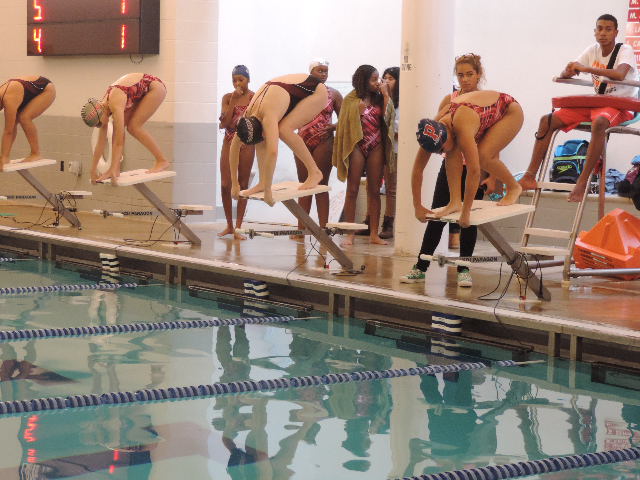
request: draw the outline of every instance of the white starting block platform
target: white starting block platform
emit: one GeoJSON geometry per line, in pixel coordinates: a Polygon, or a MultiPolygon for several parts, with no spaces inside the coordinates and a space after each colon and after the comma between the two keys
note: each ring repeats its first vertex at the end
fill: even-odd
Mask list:
{"type": "MultiPolygon", "coordinates": [[[[496,202],[483,200],[474,200],[471,211],[470,218],[470,224],[475,226],[529,213],[535,210],[534,205],[515,204],[504,206],[498,206],[496,202]]],[[[457,212],[440,218],[431,215],[427,216],[427,220],[434,220],[452,223],[456,223],[461,213],[457,212]]],[[[436,213],[442,209],[442,208],[432,210],[436,213]]]]}
{"type": "MultiPolygon", "coordinates": [[[[352,261],[339,246],[335,244],[331,238],[324,229],[319,226],[295,200],[297,198],[330,191],[330,186],[320,185],[311,189],[299,189],[301,183],[293,181],[288,181],[272,185],[272,195],[275,202],[281,202],[319,242],[324,247],[325,247],[342,267],[344,272],[355,273],[359,273],[359,271],[355,270],[352,261]]],[[[264,200],[264,194],[261,192],[244,197],[249,199],[260,200],[264,200]]],[[[341,226],[346,224],[336,224],[341,226]]]]}
{"type": "Polygon", "coordinates": [[[35,161],[25,162],[21,159],[11,160],[8,164],[3,167],[3,173],[15,172],[22,176],[54,209],[76,228],[81,229],[81,224],[77,216],[67,209],[64,205],[61,197],[53,194],[28,171],[33,168],[55,165],[58,161],[51,159],[43,159],[35,161]]]}
{"type": "Polygon", "coordinates": [[[146,173],[148,169],[138,169],[136,170],[126,171],[121,173],[114,183],[111,178],[98,183],[106,184],[110,184],[118,187],[131,186],[142,183],[161,180],[177,176],[175,171],[165,171],[150,173],[146,173]]]}
{"type": "Polygon", "coordinates": [[[146,183],[171,178],[176,176],[176,171],[165,171],[150,173],[146,173],[148,169],[138,169],[129,171],[121,172],[116,181],[112,183],[111,179],[106,180],[101,184],[110,184],[114,187],[118,187],[133,186],[170,224],[175,230],[189,240],[192,244],[197,246],[201,245],[201,240],[180,218],[175,211],[165,205],[160,198],[147,187],[146,183]]]}
{"type": "MultiPolygon", "coordinates": [[[[330,186],[319,185],[311,189],[307,189],[301,190],[300,187],[301,183],[293,181],[287,181],[272,185],[272,194],[274,202],[284,202],[284,201],[326,192],[331,190],[330,186]]],[[[264,194],[262,191],[261,192],[244,197],[249,199],[264,200],[264,194]]]]}
{"type": "Polygon", "coordinates": [[[35,161],[28,162],[24,162],[23,159],[17,159],[15,160],[11,160],[8,164],[4,166],[3,171],[6,172],[13,172],[37,167],[53,165],[57,163],[57,161],[52,159],[43,159],[35,161]]]}
{"type": "MultiPolygon", "coordinates": [[[[516,252],[495,227],[492,223],[499,220],[525,214],[535,210],[535,206],[531,205],[517,204],[506,206],[498,206],[496,202],[477,200],[473,201],[469,223],[476,226],[506,260],[514,272],[522,278],[527,278],[527,284],[537,297],[547,301],[551,300],[551,295],[538,276],[533,273],[526,261],[522,261],[522,256],[516,252]]],[[[427,216],[427,220],[434,220],[455,223],[459,220],[460,211],[440,218],[432,216],[427,216]]],[[[440,210],[435,208],[434,212],[440,210]]]]}

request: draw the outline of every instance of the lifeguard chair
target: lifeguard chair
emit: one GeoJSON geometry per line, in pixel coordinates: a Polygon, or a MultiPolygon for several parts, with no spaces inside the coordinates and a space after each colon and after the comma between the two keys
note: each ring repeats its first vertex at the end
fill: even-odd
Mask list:
{"type": "MultiPolygon", "coordinates": [[[[521,245],[518,250],[531,255],[564,257],[563,284],[568,285],[571,277],[583,275],[571,271],[571,266],[577,235],[583,216],[585,203],[589,189],[585,189],[584,195],[578,204],[570,230],[558,230],[534,226],[535,218],[541,196],[541,191],[545,189],[571,192],[575,184],[558,183],[546,181],[549,169],[549,164],[555,149],[555,140],[560,130],[556,130],[552,135],[548,150],[539,169],[537,179],[537,187],[534,191],[532,205],[536,208],[528,215],[525,225],[521,245]],[[535,237],[555,238],[564,242],[561,246],[530,246],[530,240],[535,237]]],[[[616,107],[636,112],[634,118],[618,126],[607,129],[605,133],[605,142],[602,156],[598,207],[598,218],[603,219],[605,207],[605,187],[606,157],[607,145],[611,134],[617,133],[622,134],[640,135],[640,129],[630,127],[640,121],[640,99],[633,98],[611,97],[605,98],[601,95],[585,95],[579,96],[559,97],[552,99],[553,107],[580,107],[597,107],[596,101],[617,102],[616,107]]],[[[554,78],[554,82],[594,87],[590,81],[576,79],[554,78]]],[[[640,82],[606,80],[610,83],[628,85],[640,87],[640,82]]],[[[580,131],[591,132],[591,122],[584,122],[575,129],[580,131]]]]}

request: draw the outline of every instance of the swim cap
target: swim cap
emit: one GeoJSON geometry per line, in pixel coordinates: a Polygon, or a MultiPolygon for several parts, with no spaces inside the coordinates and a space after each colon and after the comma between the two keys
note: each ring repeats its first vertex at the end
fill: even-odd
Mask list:
{"type": "Polygon", "coordinates": [[[237,65],[233,68],[232,73],[232,75],[241,75],[247,78],[248,79],[250,79],[250,76],[248,68],[244,65],[237,65]]]}
{"type": "Polygon", "coordinates": [[[248,145],[253,145],[263,141],[263,129],[260,121],[254,116],[249,117],[241,117],[237,123],[236,132],[239,139],[244,143],[248,145]]]}
{"type": "Polygon", "coordinates": [[[95,127],[100,126],[101,122],[100,116],[103,110],[103,106],[98,100],[94,98],[90,98],[84,106],[82,107],[81,114],[82,119],[87,126],[91,127],[95,127]]]}
{"type": "Polygon", "coordinates": [[[315,58],[317,59],[313,59],[309,65],[309,74],[315,68],[319,66],[324,66],[328,67],[330,63],[326,60],[322,58],[315,58]]]}
{"type": "Polygon", "coordinates": [[[416,133],[417,140],[420,146],[427,151],[433,153],[441,153],[448,136],[446,127],[443,123],[428,119],[421,119],[418,125],[418,129],[416,133]]]}

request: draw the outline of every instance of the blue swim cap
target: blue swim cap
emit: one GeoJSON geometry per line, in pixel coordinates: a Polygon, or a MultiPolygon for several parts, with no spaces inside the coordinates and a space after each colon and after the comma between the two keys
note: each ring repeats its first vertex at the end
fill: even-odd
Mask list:
{"type": "Polygon", "coordinates": [[[416,133],[417,140],[420,146],[427,151],[433,153],[441,153],[448,136],[446,127],[443,123],[428,119],[421,119],[418,125],[418,129],[416,133]]]}
{"type": "Polygon", "coordinates": [[[247,78],[248,79],[250,79],[250,76],[248,68],[244,65],[238,65],[234,67],[232,71],[232,75],[241,75],[247,78]]]}

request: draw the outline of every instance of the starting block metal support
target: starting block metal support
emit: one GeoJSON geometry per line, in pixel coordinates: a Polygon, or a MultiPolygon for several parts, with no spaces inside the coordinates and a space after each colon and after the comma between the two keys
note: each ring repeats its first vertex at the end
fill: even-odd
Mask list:
{"type": "Polygon", "coordinates": [[[342,267],[346,271],[354,272],[353,262],[338,245],[336,245],[326,232],[317,224],[297,202],[295,199],[282,200],[283,205],[303,224],[320,243],[324,247],[325,247],[342,267]]]}
{"type": "MultiPolygon", "coordinates": [[[[514,272],[521,278],[525,278],[528,286],[539,298],[549,302],[552,298],[549,291],[543,284],[541,280],[532,270],[524,259],[523,254],[515,251],[493,224],[496,221],[531,212],[536,208],[532,205],[515,204],[506,206],[497,206],[494,202],[479,200],[474,200],[471,211],[470,224],[475,225],[506,260],[514,272]]],[[[461,213],[457,212],[443,217],[427,216],[427,219],[452,223],[458,222],[461,213]]],[[[437,213],[439,209],[435,209],[433,214],[437,213]]]]}
{"type": "Polygon", "coordinates": [[[171,225],[175,229],[186,238],[195,246],[200,246],[202,242],[200,238],[184,223],[176,213],[165,205],[159,197],[148,188],[146,184],[142,183],[137,183],[132,185],[142,196],[146,198],[148,202],[154,206],[158,211],[171,225]]]}
{"type": "Polygon", "coordinates": [[[544,286],[540,278],[534,274],[527,262],[523,260],[522,254],[517,253],[505,239],[491,223],[483,223],[476,226],[482,233],[498,251],[506,258],[508,263],[516,274],[521,278],[527,278],[526,282],[529,288],[534,292],[537,297],[547,301],[551,301],[551,294],[548,289],[544,286]]]}
{"type": "Polygon", "coordinates": [[[41,183],[26,169],[21,170],[16,170],[16,172],[24,178],[49,204],[73,226],[81,230],[82,226],[81,223],[76,215],[75,215],[66,208],[63,203],[57,196],[53,194],[41,183]]]}
{"type": "MultiPolygon", "coordinates": [[[[339,246],[335,244],[326,231],[317,224],[303,208],[299,206],[296,199],[300,197],[307,196],[330,191],[330,187],[323,185],[319,185],[313,188],[301,190],[299,182],[288,181],[272,185],[273,202],[281,202],[289,211],[318,241],[321,245],[326,248],[343,269],[343,273],[355,274],[361,271],[355,269],[352,261],[339,246]]],[[[264,200],[264,195],[261,191],[260,193],[244,196],[244,198],[259,200],[264,200]]]]}

